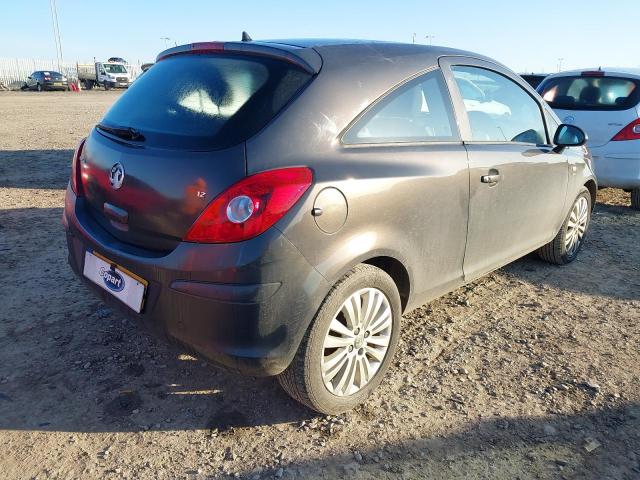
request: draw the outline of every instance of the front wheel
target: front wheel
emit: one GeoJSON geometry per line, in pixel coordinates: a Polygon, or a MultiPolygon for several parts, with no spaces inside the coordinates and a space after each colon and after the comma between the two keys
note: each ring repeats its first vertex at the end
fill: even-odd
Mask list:
{"type": "Polygon", "coordinates": [[[541,258],[551,263],[559,265],[565,265],[575,260],[583,245],[590,221],[591,211],[591,194],[587,188],[583,187],[575,200],[571,209],[560,230],[554,239],[549,243],[538,250],[538,253],[541,258]]]}
{"type": "Polygon", "coordinates": [[[36,87],[36,89],[39,93],[40,92],[42,91],[42,87],[40,83],[38,83],[36,87]]]}
{"type": "Polygon", "coordinates": [[[631,208],[636,210],[640,210],[640,188],[636,188],[631,191],[631,208]]]}
{"type": "Polygon", "coordinates": [[[373,266],[361,264],[356,266],[334,286],[325,299],[290,365],[278,378],[281,385],[289,395],[310,408],[322,413],[334,415],[351,409],[365,400],[368,396],[381,382],[391,362],[397,346],[401,325],[401,303],[397,287],[389,274],[373,266]]]}

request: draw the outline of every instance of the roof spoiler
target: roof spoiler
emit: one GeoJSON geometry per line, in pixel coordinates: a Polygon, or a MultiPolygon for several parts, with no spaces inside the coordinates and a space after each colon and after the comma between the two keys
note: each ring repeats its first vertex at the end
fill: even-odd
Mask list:
{"type": "Polygon", "coordinates": [[[273,44],[266,42],[243,41],[245,42],[200,42],[173,47],[163,51],[156,57],[156,63],[171,56],[190,54],[212,54],[221,53],[242,54],[256,56],[268,57],[286,61],[299,67],[311,74],[317,74],[320,70],[322,63],[320,55],[313,48],[304,48],[281,44],[273,44]]]}

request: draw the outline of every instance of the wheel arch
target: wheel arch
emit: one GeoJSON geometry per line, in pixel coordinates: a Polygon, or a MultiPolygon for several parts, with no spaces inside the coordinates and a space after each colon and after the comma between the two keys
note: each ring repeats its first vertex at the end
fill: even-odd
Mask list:
{"type": "Polygon", "coordinates": [[[392,279],[396,285],[400,294],[402,311],[404,312],[409,300],[411,292],[411,282],[409,273],[404,264],[399,260],[393,257],[385,255],[381,255],[379,256],[372,257],[360,262],[361,263],[372,265],[386,272],[392,279]]]}
{"type": "Polygon", "coordinates": [[[591,197],[591,209],[593,210],[595,206],[596,200],[597,190],[597,186],[596,182],[592,179],[590,179],[583,185],[589,190],[591,197]]]}

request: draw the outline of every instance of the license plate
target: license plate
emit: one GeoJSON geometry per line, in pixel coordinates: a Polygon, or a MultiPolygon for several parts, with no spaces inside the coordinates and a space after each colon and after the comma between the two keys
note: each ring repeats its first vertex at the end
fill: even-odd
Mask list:
{"type": "Polygon", "coordinates": [[[54,82],[54,84],[52,85],[57,86],[62,86],[62,83],[60,82],[54,82]]]}
{"type": "Polygon", "coordinates": [[[116,265],[100,255],[90,251],[86,251],[83,274],[87,278],[120,300],[139,314],[142,310],[147,284],[145,280],[123,268],[116,265]]]}

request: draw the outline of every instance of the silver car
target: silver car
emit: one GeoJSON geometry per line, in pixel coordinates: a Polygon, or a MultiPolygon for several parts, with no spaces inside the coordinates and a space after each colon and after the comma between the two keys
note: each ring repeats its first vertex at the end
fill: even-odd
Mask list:
{"type": "Polygon", "coordinates": [[[562,124],[532,88],[517,75],[490,58],[447,48],[363,41],[286,41],[205,42],[172,48],[160,54],[155,65],[123,94],[75,151],[64,216],[71,268],[98,294],[156,332],[207,359],[244,374],[277,376],[287,392],[310,408],[333,415],[362,402],[381,381],[392,360],[402,329],[402,314],[535,250],[552,264],[573,262],[584,243],[597,188],[581,129],[562,124]]]}

